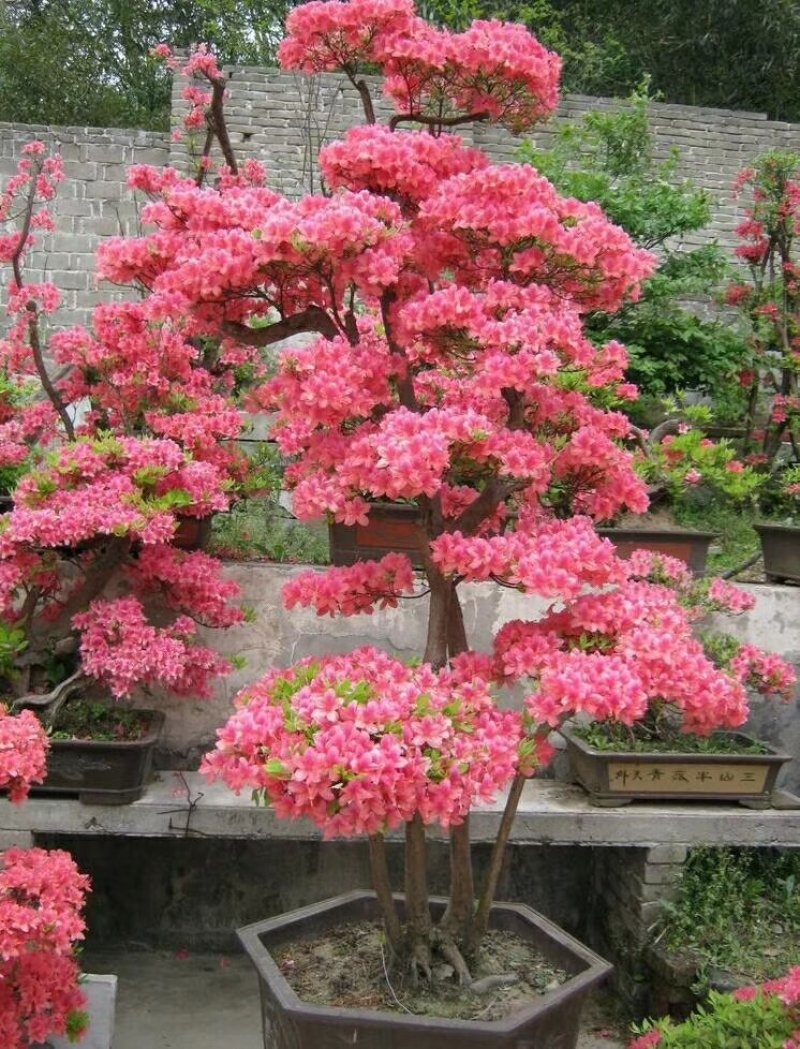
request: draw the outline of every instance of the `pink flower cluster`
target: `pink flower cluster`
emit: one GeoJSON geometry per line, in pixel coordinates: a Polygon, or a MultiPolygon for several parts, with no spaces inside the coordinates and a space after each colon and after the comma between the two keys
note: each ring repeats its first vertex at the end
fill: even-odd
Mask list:
{"type": "Polygon", "coordinates": [[[133,596],[110,601],[99,599],[92,602],[86,611],[72,617],[73,625],[81,632],[80,651],[82,666],[86,673],[108,687],[115,698],[128,697],[136,686],[162,685],[177,694],[201,698],[210,694],[209,679],[230,671],[230,664],[211,650],[193,643],[196,623],[187,616],[179,616],[169,627],[156,627],[151,624],[140,601],[133,596]]]}
{"type": "Polygon", "coordinates": [[[47,851],[33,847],[27,850],[11,849],[2,855],[0,874],[0,1043],[6,1049],[27,1049],[30,1045],[45,1042],[50,1035],[64,1035],[68,1028],[79,1031],[86,1026],[86,1017],[81,1012],[87,999],[78,987],[79,969],[73,952],[77,942],[83,939],[85,926],[81,913],[90,879],[79,873],[70,855],[60,850],[47,851]]]}
{"type": "Polygon", "coordinates": [[[4,706],[0,703],[0,789],[7,790],[9,799],[13,803],[20,803],[27,797],[31,784],[44,781],[49,740],[39,720],[30,710],[25,710],[12,717],[4,706]]]}
{"type": "Polygon", "coordinates": [[[400,116],[421,116],[454,111],[487,116],[519,132],[531,127],[555,109],[561,65],[559,57],[548,51],[523,27],[494,21],[476,21],[462,34],[435,29],[414,14],[413,4],[371,0],[351,0],[346,4],[335,2],[312,2],[294,10],[287,20],[288,38],[280,45],[279,58],[284,69],[299,69],[308,73],[358,68],[362,63],[378,64],[385,74],[384,92],[393,100],[400,116]]]}
{"type": "Polygon", "coordinates": [[[535,686],[525,705],[533,720],[555,727],[578,712],[597,720],[610,720],[633,726],[656,704],[670,704],[680,712],[684,731],[700,734],[741,726],[748,717],[747,685],[767,694],[792,695],[796,680],[794,670],[781,658],[751,646],[741,646],[726,668],[716,665],[693,634],[693,621],[710,610],[740,611],[750,605],[749,598],[723,582],[692,584],[678,571],[665,586],[665,572],[671,571],[669,560],[639,552],[629,567],[630,581],[602,593],[584,594],[533,623],[513,622],[501,629],[495,640],[495,674],[503,680],[529,679],[535,686]],[[649,565],[658,583],[643,578],[649,565]],[[716,593],[717,603],[708,604],[708,591],[716,593]]]}
{"type": "Polygon", "coordinates": [[[380,834],[420,815],[423,821],[447,827],[461,822],[475,803],[489,800],[516,774],[521,737],[521,715],[498,709],[483,681],[453,683],[445,672],[443,681],[427,665],[413,670],[375,649],[364,648],[343,656],[305,661],[286,671],[274,671],[237,698],[238,711],[218,733],[217,748],[205,759],[201,770],[212,779],[220,778],[235,791],[252,788],[265,794],[281,818],[310,818],[328,837],[380,834]]]}
{"type": "Polygon", "coordinates": [[[391,553],[376,561],[361,561],[349,566],[333,568],[323,573],[311,570],[297,575],[284,586],[283,598],[286,608],[290,610],[296,607],[314,607],[318,615],[352,615],[360,613],[371,613],[375,607],[396,607],[401,596],[414,593],[414,574],[410,560],[403,554],[391,553]]]}
{"type": "Polygon", "coordinates": [[[545,523],[535,532],[524,532],[486,538],[465,536],[458,531],[445,533],[431,541],[432,557],[443,575],[459,575],[467,580],[476,581],[494,578],[525,591],[548,597],[573,598],[589,586],[602,586],[624,580],[627,574],[625,566],[615,555],[612,543],[598,536],[588,518],[576,517],[563,521],[556,520],[545,523]]]}

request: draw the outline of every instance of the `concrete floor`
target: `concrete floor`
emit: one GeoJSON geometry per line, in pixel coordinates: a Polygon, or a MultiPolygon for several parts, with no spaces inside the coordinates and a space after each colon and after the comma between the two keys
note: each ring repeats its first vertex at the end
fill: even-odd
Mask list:
{"type": "MultiPolygon", "coordinates": [[[[181,951],[176,953],[121,950],[111,951],[88,950],[83,957],[85,971],[117,974],[118,980],[114,1049],[263,1049],[260,1028],[260,1016],[256,978],[247,959],[240,955],[222,955],[181,951]]],[[[588,1008],[578,1049],[623,1049],[627,1043],[600,998],[588,1008]]]]}

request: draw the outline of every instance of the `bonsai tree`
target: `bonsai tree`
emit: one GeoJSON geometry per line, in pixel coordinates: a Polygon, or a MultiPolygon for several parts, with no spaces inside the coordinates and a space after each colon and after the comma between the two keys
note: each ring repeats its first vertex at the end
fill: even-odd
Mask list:
{"type": "Polygon", "coordinates": [[[35,141],[24,148],[18,172],[0,197],[0,217],[9,231],[0,237],[0,260],[10,268],[7,302],[9,325],[0,347],[0,468],[13,508],[0,518],[0,678],[5,694],[23,703],[49,706],[49,717],[70,694],[93,679],[117,698],[130,696],[135,688],[159,685],[192,697],[207,694],[212,678],[230,668],[226,661],[195,641],[197,624],[224,628],[242,620],[244,613],[236,604],[237,586],[221,576],[221,564],[201,551],[187,552],[174,543],[181,525],[226,509],[250,483],[259,483],[234,442],[243,425],[236,399],[246,354],[227,357],[218,344],[191,338],[176,314],[157,316],[145,300],[97,307],[92,330],[58,331],[45,341],[43,322],[59,305],[59,291],[51,284],[26,282],[24,262],[35,237],[54,228],[48,206],[62,177],[61,160],[35,141]]]}
{"type": "MultiPolygon", "coordinates": [[[[29,1045],[43,1043],[52,1035],[67,1035],[75,1041],[85,1032],[89,1020],[83,1009],[87,1000],[79,987],[79,968],[74,954],[76,945],[83,937],[85,925],[81,914],[90,879],[79,873],[73,859],[63,850],[13,849],[0,854],[0,1040],[6,1049],[28,1049],[29,1045]]],[[[24,711],[14,718],[0,704],[0,787],[7,790],[12,803],[23,802],[32,782],[43,780],[48,742],[42,726],[32,712],[24,711]]]]}
{"type": "Polygon", "coordinates": [[[750,358],[742,372],[741,382],[749,391],[744,449],[771,473],[775,469],[783,441],[791,444],[793,460],[800,460],[798,425],[800,410],[796,357],[800,332],[800,287],[798,283],[797,226],[800,213],[800,155],[775,152],[763,155],[739,174],[735,186],[736,193],[748,193],[750,198],[745,220],[737,229],[741,242],[735,253],[747,267],[748,279],[736,281],[728,290],[727,302],[738,307],[744,319],[749,338],[750,358]]]}
{"type": "Polygon", "coordinates": [[[395,963],[417,980],[432,978],[435,955],[444,955],[463,984],[486,927],[506,844],[524,780],[549,757],[548,730],[575,709],[630,725],[655,696],[682,708],[689,729],[741,723],[747,713],[743,681],[753,661],[717,669],[691,635],[691,618],[675,593],[643,580],[593,530],[592,520],[647,508],[646,491],[621,443],[631,429],[619,407],[637,392],[624,379],[626,350],[616,341],[596,348],[585,336],[582,319],[592,310],[612,311],[636,294],[655,262],[593,204],[563,197],[530,166],[495,165],[451,131],[460,125],[489,120],[521,133],[553,110],[560,62],[520,26],[480,21],[457,35],[429,27],[406,0],[353,0],[305,5],[292,12],[280,58],[286,70],[344,73],[361,99],[365,123],[322,151],[319,162],[330,194],[291,201],[266,187],[259,164],[235,165],[221,114],[224,79],[207,49],[198,49],[186,66],[191,127],[206,122],[206,143],[218,142],[226,164],[215,172],[206,147],[193,179],[171,170],[133,169],[130,182],[153,197],[142,218],[154,228],[143,237],[112,240],[99,253],[102,276],[142,287],[150,325],[177,324],[186,340],[218,346],[221,360],[239,360],[300,333],[312,338],[284,350],[272,379],[253,387],[249,407],[278,412],[275,436],[291,461],[287,474],[297,516],[365,524],[374,500],[400,500],[417,508],[420,578],[405,555],[295,576],[285,587],[285,604],[345,616],[427,595],[427,638],[420,665],[408,666],[373,648],[311,661],[271,673],[243,694],[204,769],[236,789],[254,788],[287,816],[310,816],[328,836],[362,834],[369,838],[375,885],[395,963]],[[488,580],[559,603],[566,618],[541,637],[523,623],[504,630],[492,654],[470,650],[458,593],[464,583],[488,580]],[[506,785],[508,800],[484,885],[476,893],[470,856],[469,809],[506,785]],[[451,898],[443,919],[434,924],[428,904],[425,827],[433,821],[451,829],[451,898]],[[402,825],[406,838],[406,921],[401,923],[392,899],[384,845],[385,831],[402,825]],[[492,688],[527,676],[533,684],[523,711],[502,710],[492,688]],[[393,111],[382,124],[367,73],[378,69],[393,111]],[[655,608],[637,649],[631,621],[649,601],[655,608]]]}

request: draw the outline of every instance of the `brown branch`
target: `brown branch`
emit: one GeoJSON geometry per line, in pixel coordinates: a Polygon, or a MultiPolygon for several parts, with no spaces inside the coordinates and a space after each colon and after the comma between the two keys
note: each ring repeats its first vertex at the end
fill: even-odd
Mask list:
{"type": "Polygon", "coordinates": [[[488,121],[490,115],[485,112],[476,114],[450,117],[428,116],[421,114],[396,114],[390,119],[389,127],[393,132],[400,123],[411,122],[418,123],[436,129],[446,127],[452,127],[467,123],[488,121]]]}
{"type": "Polygon", "coordinates": [[[373,104],[370,92],[367,84],[365,80],[353,81],[353,82],[361,98],[366,120],[368,124],[376,124],[376,118],[373,104]]]}
{"type": "Polygon", "coordinates": [[[402,934],[401,925],[395,907],[387,865],[384,834],[369,835],[369,853],[373,885],[382,914],[387,938],[393,953],[397,954],[400,949],[402,934]]]}
{"type": "MultiPolygon", "coordinates": [[[[34,302],[28,302],[26,306],[28,326],[28,337],[38,375],[46,394],[61,420],[68,438],[73,441],[75,434],[74,428],[63,401],[53,385],[46,368],[42,351],[39,333],[39,310],[34,302]]],[[[23,222],[16,248],[10,260],[17,288],[23,288],[23,278],[21,260],[30,232],[37,189],[38,176],[41,172],[41,163],[37,163],[35,170],[31,175],[23,222]]]]}
{"type": "Polygon", "coordinates": [[[77,588],[63,604],[56,620],[47,623],[44,629],[31,631],[31,648],[45,644],[53,637],[62,632],[67,625],[71,625],[71,620],[74,615],[87,607],[90,602],[100,595],[111,579],[114,573],[130,549],[130,539],[126,537],[110,537],[105,550],[90,567],[90,574],[85,583],[77,588]]]}
{"type": "Polygon", "coordinates": [[[442,920],[442,927],[455,937],[461,945],[467,944],[474,908],[474,885],[468,813],[464,822],[450,829],[450,888],[447,908],[442,920]]]}
{"type": "Polygon", "coordinates": [[[470,950],[476,950],[488,927],[489,919],[502,867],[506,846],[517,810],[525,779],[517,774],[511,785],[491,854],[484,887],[472,925],[470,950]]]}
{"type": "Polygon", "coordinates": [[[226,87],[225,81],[215,78],[212,82],[212,99],[207,116],[207,119],[213,128],[226,163],[234,176],[238,174],[238,166],[229,136],[224,116],[224,95],[226,87]]]}
{"type": "Polygon", "coordinates": [[[473,533],[478,526],[496,510],[499,505],[515,491],[524,486],[520,483],[504,483],[495,478],[491,478],[476,500],[472,503],[456,518],[448,526],[449,531],[460,531],[467,535],[473,533]]]}
{"type": "Polygon", "coordinates": [[[431,921],[428,896],[425,830],[421,817],[418,813],[405,826],[406,837],[405,850],[406,915],[412,944],[428,939],[431,929],[431,921]]]}
{"type": "Polygon", "coordinates": [[[260,347],[272,345],[296,334],[303,333],[318,333],[330,339],[338,337],[341,333],[327,312],[318,306],[312,306],[307,309],[284,318],[265,328],[253,329],[237,322],[227,321],[223,322],[222,327],[224,334],[245,345],[260,347]]]}

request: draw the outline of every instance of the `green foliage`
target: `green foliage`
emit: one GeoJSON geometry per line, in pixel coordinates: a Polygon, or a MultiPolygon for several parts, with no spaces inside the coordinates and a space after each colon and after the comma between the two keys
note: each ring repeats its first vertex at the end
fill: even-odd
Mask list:
{"type": "Polygon", "coordinates": [[[708,1002],[684,1022],[677,1024],[669,1018],[647,1023],[637,1029],[640,1034],[655,1030],[661,1032],[661,1038],[657,1043],[659,1049],[785,1049],[796,1026],[796,1020],[778,997],[760,994],[752,1000],[740,1001],[730,995],[712,991],[709,995],[708,1002]]]}
{"type": "Polygon", "coordinates": [[[686,528],[713,533],[718,537],[709,552],[708,571],[711,575],[722,573],[741,565],[759,550],[759,538],[753,526],[758,516],[755,510],[747,506],[737,506],[721,499],[711,499],[706,502],[690,503],[686,501],[679,502],[672,510],[676,525],[686,528]]]}
{"type": "Polygon", "coordinates": [[[327,534],[316,528],[298,522],[282,506],[274,496],[264,498],[247,498],[236,504],[229,513],[215,515],[209,552],[219,557],[235,560],[259,560],[298,563],[327,564],[330,558],[327,534]]]}
{"type": "Polygon", "coordinates": [[[34,0],[8,0],[0,9],[0,120],[37,123],[154,128],[168,128],[172,80],[161,64],[150,57],[150,49],[163,41],[182,48],[203,40],[213,44],[225,62],[272,64],[290,0],[34,0]]]}
{"type": "Polygon", "coordinates": [[[102,741],[125,740],[135,740],[141,738],[150,726],[147,717],[142,711],[128,709],[88,700],[73,699],[58,712],[55,727],[48,733],[52,738],[58,740],[97,740],[102,741]]]}
{"type": "Polygon", "coordinates": [[[715,968],[733,972],[757,982],[776,977],[797,961],[797,944],[800,940],[800,852],[751,849],[703,848],[692,851],[685,867],[675,902],[665,904],[660,941],[669,949],[691,949],[700,955],[704,970],[715,968]]]}
{"type": "Polygon", "coordinates": [[[705,754],[764,754],[765,746],[755,740],[750,745],[723,733],[704,736],[682,733],[674,726],[668,738],[658,738],[657,728],[642,722],[630,727],[614,722],[594,722],[575,730],[577,734],[596,750],[613,753],[666,753],[705,754]]]}
{"type": "Polygon", "coordinates": [[[800,5],[784,0],[648,0],[605,0],[601,6],[594,0],[527,0],[424,0],[425,16],[460,29],[470,17],[495,17],[524,22],[548,46],[562,55],[564,91],[623,98],[649,73],[655,90],[669,102],[761,111],[776,119],[800,121],[800,5]]]}
{"type": "Polygon", "coordinates": [[[716,395],[728,389],[747,354],[745,343],[735,330],[714,320],[705,320],[685,304],[687,299],[712,294],[727,274],[722,254],[714,244],[690,251],[683,249],[681,238],[706,226],[710,216],[708,198],[689,182],[676,180],[677,154],[665,162],[656,161],[648,114],[652,98],[646,78],[619,111],[590,113],[580,122],[561,127],[552,150],[538,151],[528,142],[520,148],[520,159],[532,164],[564,193],[585,201],[596,201],[613,221],[623,227],[640,246],[659,252],[660,266],[645,286],[642,298],[613,316],[597,313],[588,319],[587,333],[598,345],[615,338],[627,346],[632,361],[628,375],[646,397],[655,398],[685,388],[709,390],[716,395]]]}
{"type": "Polygon", "coordinates": [[[0,679],[9,679],[16,673],[15,666],[15,659],[27,648],[27,639],[23,630],[13,627],[6,623],[0,622],[0,679]]]}

